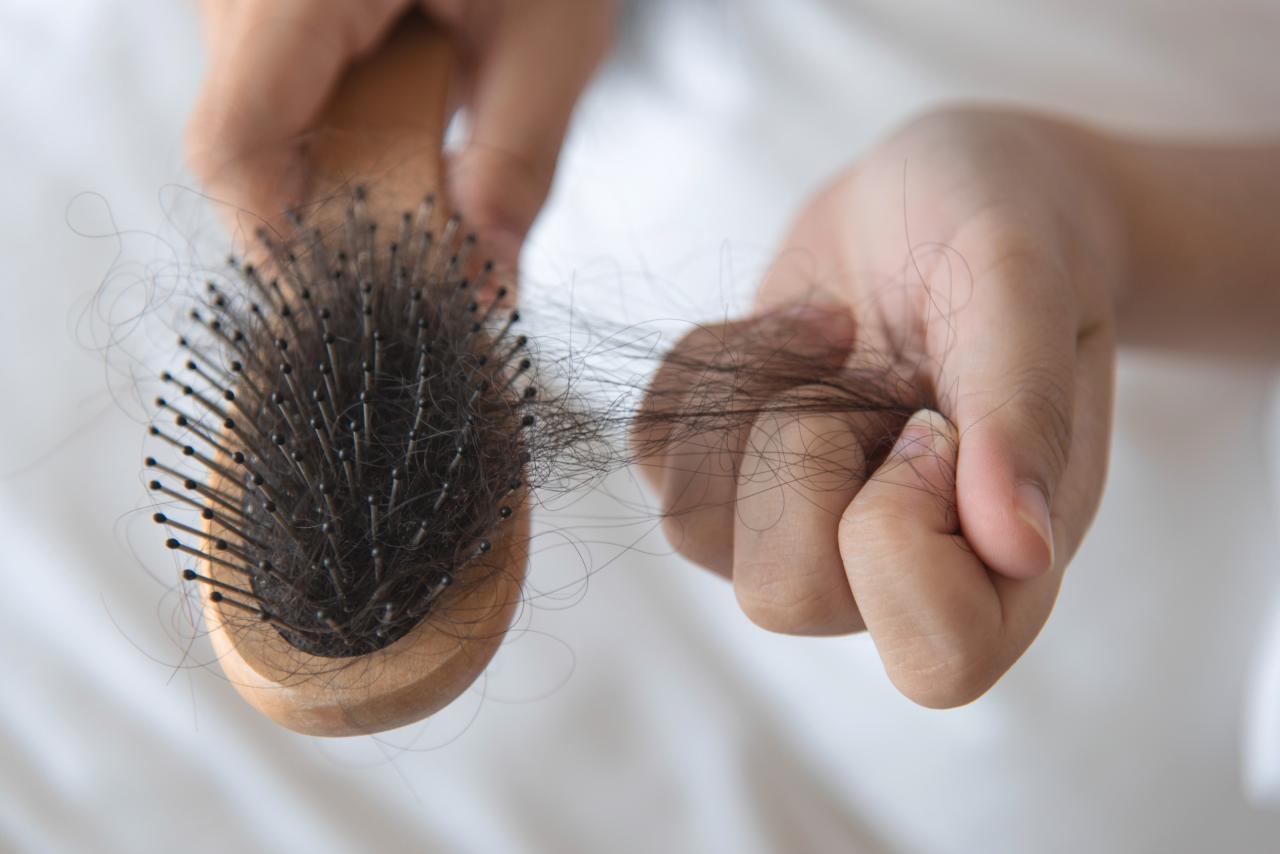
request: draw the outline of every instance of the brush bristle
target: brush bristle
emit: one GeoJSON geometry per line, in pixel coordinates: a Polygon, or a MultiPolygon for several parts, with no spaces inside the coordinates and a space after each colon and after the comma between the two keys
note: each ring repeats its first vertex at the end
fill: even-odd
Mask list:
{"type": "Polygon", "coordinates": [[[261,267],[232,258],[224,281],[210,281],[182,339],[183,368],[161,376],[174,390],[160,400],[151,434],[176,450],[194,471],[149,456],[153,491],[199,513],[201,521],[187,525],[159,512],[154,519],[170,528],[169,547],[230,573],[183,572],[186,579],[206,584],[210,596],[247,616],[269,622],[296,648],[316,656],[345,657],[368,653],[398,640],[433,611],[446,589],[480,562],[516,501],[523,500],[528,431],[537,421],[530,409],[537,399],[526,340],[511,329],[520,318],[489,279],[493,268],[468,258],[476,242],[454,217],[435,232],[431,197],[404,218],[395,236],[379,233],[356,192],[339,233],[322,234],[295,221],[296,236],[283,240],[260,231],[261,267]],[[170,417],[178,430],[161,426],[170,417]]]}

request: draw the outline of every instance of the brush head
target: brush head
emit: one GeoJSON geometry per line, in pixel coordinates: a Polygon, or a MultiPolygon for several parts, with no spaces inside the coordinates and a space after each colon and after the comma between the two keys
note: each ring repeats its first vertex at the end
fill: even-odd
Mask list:
{"type": "MultiPolygon", "coordinates": [[[[183,578],[203,585],[210,631],[252,654],[273,686],[319,677],[332,688],[345,663],[359,662],[359,677],[367,690],[372,657],[422,642],[424,621],[432,623],[437,655],[481,634],[500,639],[519,595],[527,517],[525,475],[538,397],[526,338],[515,331],[519,318],[488,266],[470,258],[475,243],[455,217],[439,222],[430,197],[398,221],[395,235],[379,233],[358,190],[339,226],[325,234],[296,220],[289,240],[259,232],[256,265],[232,258],[224,278],[208,282],[179,342],[184,353],[180,370],[161,375],[171,391],[157,402],[159,416],[149,432],[178,454],[177,464],[148,456],[152,491],[199,515],[186,523],[169,510],[154,517],[171,530],[168,547],[193,559],[183,578]]],[[[466,654],[467,662],[489,659],[481,645],[466,654]]]]}

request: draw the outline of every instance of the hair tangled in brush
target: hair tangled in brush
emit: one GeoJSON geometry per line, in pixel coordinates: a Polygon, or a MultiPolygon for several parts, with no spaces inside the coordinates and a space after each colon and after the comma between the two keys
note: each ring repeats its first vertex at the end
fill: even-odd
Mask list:
{"type": "Polygon", "coordinates": [[[146,459],[170,548],[203,562],[208,570],[183,569],[225,608],[270,625],[298,651],[340,660],[383,649],[439,612],[445,590],[461,582],[480,585],[495,567],[485,558],[506,524],[538,490],[573,488],[638,459],[648,460],[686,438],[747,430],[762,415],[869,412],[860,441],[870,462],[882,457],[898,428],[923,401],[887,360],[866,355],[830,359],[793,351],[795,331],[767,323],[732,344],[715,338],[663,352],[611,331],[601,352],[556,352],[550,339],[535,344],[517,331],[520,318],[489,266],[471,257],[476,245],[455,216],[435,230],[431,197],[403,217],[396,235],[379,232],[357,190],[339,228],[326,234],[295,219],[293,236],[257,233],[258,265],[232,258],[223,274],[204,283],[181,336],[182,367],[161,377],[172,390],[159,400],[150,433],[169,449],[146,459]],[[619,364],[655,361],[682,376],[674,391],[651,386],[641,399],[635,370],[618,370],[619,364]],[[175,507],[199,515],[184,523],[175,507]]]}
{"type": "Polygon", "coordinates": [[[494,533],[525,498],[524,469],[537,449],[530,439],[538,395],[526,336],[514,333],[520,314],[506,304],[507,289],[489,283],[492,265],[476,266],[469,257],[475,242],[452,217],[438,234],[431,228],[432,198],[404,217],[399,235],[385,240],[366,213],[363,193],[356,194],[339,237],[295,224],[299,237],[283,242],[260,230],[257,237],[270,271],[231,259],[228,282],[207,281],[202,306],[190,311],[191,331],[178,340],[185,356],[182,372],[161,375],[175,393],[155,401],[161,414],[172,415],[180,435],[153,424],[150,432],[206,472],[200,479],[149,456],[153,490],[200,510],[206,526],[186,525],[160,513],[155,519],[175,529],[168,546],[233,572],[238,584],[186,569],[183,576],[208,584],[215,599],[271,624],[296,648],[315,655],[339,658],[367,653],[396,641],[433,610],[442,593],[491,549],[494,533]]]}

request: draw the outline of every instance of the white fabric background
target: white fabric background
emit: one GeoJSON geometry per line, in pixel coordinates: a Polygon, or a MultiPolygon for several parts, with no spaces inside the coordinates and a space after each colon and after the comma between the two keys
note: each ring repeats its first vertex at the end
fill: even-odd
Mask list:
{"type": "MultiPolygon", "coordinates": [[[[143,434],[125,350],[103,357],[91,294],[112,269],[116,329],[137,293],[126,288],[191,257],[184,239],[202,235],[181,163],[180,131],[203,66],[198,32],[184,4],[151,0],[43,3],[0,3],[0,184],[6,197],[0,239],[0,727],[0,849],[27,851],[1132,851],[1277,850],[1280,743],[1280,634],[1273,375],[1229,366],[1129,356],[1122,367],[1113,472],[1102,511],[1042,639],[992,694],[962,711],[926,712],[895,695],[865,637],[822,642],[769,636],[747,624],[723,583],[678,562],[643,525],[592,530],[587,518],[632,513],[602,494],[542,519],[547,547],[534,566],[534,598],[486,680],[438,718],[376,740],[314,741],[279,730],[246,708],[196,645],[187,659],[172,640],[190,627],[171,589],[176,572],[147,517],[139,473],[143,434]],[[586,585],[581,561],[567,544],[594,540],[586,585]],[[141,230],[120,240],[77,234],[141,230]]],[[[1274,2],[904,2],[653,0],[632,5],[617,56],[583,106],[552,203],[529,245],[530,301],[547,288],[628,317],[742,306],[786,220],[815,186],[903,117],[942,100],[983,97],[1063,109],[1126,128],[1224,138],[1280,132],[1280,78],[1274,64],[1280,9],[1274,2]]],[[[163,352],[169,337],[132,336],[131,348],[163,352]]]]}

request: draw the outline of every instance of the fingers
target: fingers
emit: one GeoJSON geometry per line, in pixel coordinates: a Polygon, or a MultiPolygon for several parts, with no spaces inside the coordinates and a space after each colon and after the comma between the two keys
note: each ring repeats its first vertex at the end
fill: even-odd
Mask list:
{"type": "Polygon", "coordinates": [[[448,172],[449,196],[470,225],[484,236],[487,248],[497,262],[513,269],[525,236],[549,192],[559,152],[573,108],[609,44],[615,11],[612,0],[545,0],[541,2],[510,2],[503,4],[492,29],[478,35],[475,78],[471,94],[471,136],[464,149],[450,161],[448,172]]]}
{"type": "Polygon", "coordinates": [[[357,4],[335,0],[260,0],[237,3],[219,15],[206,5],[206,17],[211,20],[212,68],[200,95],[187,135],[188,158],[211,194],[221,200],[267,217],[301,201],[306,174],[299,139],[317,117],[347,64],[373,48],[407,5],[407,0],[378,0],[357,4]]]}
{"type": "Polygon", "coordinates": [[[840,366],[853,343],[853,318],[841,306],[799,306],[791,311],[694,330],[674,347],[655,376],[633,428],[632,439],[641,470],[661,498],[664,531],[677,552],[693,562],[727,576],[734,566],[734,509],[739,461],[757,416],[766,410],[770,400],[788,388],[809,382],[840,366]]]}
{"type": "Polygon", "coordinates": [[[200,0],[198,5],[206,42],[212,52],[217,50],[222,43],[225,28],[234,16],[234,12],[241,0],[200,0]]]}
{"type": "Polygon", "coordinates": [[[961,434],[957,476],[959,519],[969,543],[987,566],[1011,578],[1029,578],[1049,571],[1057,562],[1053,502],[1072,447],[1077,327],[1072,288],[1066,274],[1051,258],[1032,252],[1011,252],[977,276],[980,294],[960,314],[957,347],[946,357],[942,390],[954,392],[953,417],[961,434]]]}
{"type": "MultiPolygon", "coordinates": [[[[244,0],[238,3],[204,3],[213,63],[188,130],[188,158],[213,197],[266,218],[304,201],[309,175],[302,138],[317,120],[347,66],[379,45],[399,16],[413,5],[412,0],[244,0]]],[[[463,4],[453,0],[419,0],[422,7],[450,26],[469,50],[473,81],[470,87],[471,137],[463,151],[451,160],[445,182],[454,206],[483,237],[486,251],[497,263],[514,268],[523,239],[548,194],[560,148],[574,105],[607,48],[616,11],[613,0],[552,0],[463,4]]]]}
{"type": "Polygon", "coordinates": [[[1004,661],[1001,601],[984,566],[958,536],[952,500],[958,434],[940,415],[925,410],[912,416],[887,460],[848,505],[839,528],[839,544],[848,580],[856,594],[863,619],[876,644],[890,679],[909,699],[928,707],[948,707],[968,702],[986,690],[1011,661],[1004,661]]]}
{"type": "MultiPolygon", "coordinates": [[[[912,417],[885,463],[871,476],[846,509],[839,530],[840,552],[862,615],[892,682],[908,698],[930,708],[948,708],[968,703],[987,691],[1031,644],[1049,616],[1062,579],[1062,566],[1032,579],[1012,579],[990,571],[960,536],[953,496],[958,447],[965,440],[937,413],[922,411],[912,417]]],[[[1109,420],[1078,413],[1073,451],[1092,465],[1105,464],[1092,449],[1105,448],[1109,420]]],[[[1083,506],[1096,500],[1094,474],[1075,467],[1061,485],[1065,512],[1084,512],[1083,506]]],[[[1083,382],[1110,363],[1102,346],[1078,379],[1083,382]]]]}
{"type": "Polygon", "coordinates": [[[804,399],[823,400],[824,388],[809,386],[781,395],[774,408],[757,419],[744,448],[737,484],[733,539],[733,584],[740,607],[749,618],[764,628],[781,633],[819,635],[847,633],[865,628],[843,569],[838,540],[840,517],[865,480],[863,436],[867,433],[865,419],[857,415],[796,411],[804,399]]]}

